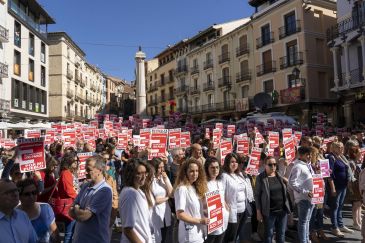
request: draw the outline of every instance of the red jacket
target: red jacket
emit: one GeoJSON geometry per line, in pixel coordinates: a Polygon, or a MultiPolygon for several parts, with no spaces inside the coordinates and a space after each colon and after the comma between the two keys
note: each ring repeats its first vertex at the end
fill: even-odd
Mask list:
{"type": "Polygon", "coordinates": [[[58,184],[58,194],[61,199],[70,198],[75,199],[77,195],[77,193],[75,190],[73,182],[73,174],[68,170],[63,170],[60,175],[59,181],[58,184]]]}

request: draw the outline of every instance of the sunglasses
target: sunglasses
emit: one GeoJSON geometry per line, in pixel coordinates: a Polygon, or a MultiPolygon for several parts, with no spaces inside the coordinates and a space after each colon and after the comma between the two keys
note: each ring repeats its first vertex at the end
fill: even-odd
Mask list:
{"type": "Polygon", "coordinates": [[[38,191],[34,190],[36,191],[27,192],[20,194],[23,196],[30,197],[31,195],[36,196],[38,193],[38,191]]]}
{"type": "Polygon", "coordinates": [[[267,166],[272,167],[276,167],[278,165],[275,163],[270,163],[272,164],[267,164],[267,166]]]}

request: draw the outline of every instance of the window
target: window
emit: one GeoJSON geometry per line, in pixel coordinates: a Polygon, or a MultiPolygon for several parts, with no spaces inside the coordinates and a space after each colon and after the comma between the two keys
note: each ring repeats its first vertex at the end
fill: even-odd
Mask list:
{"type": "Polygon", "coordinates": [[[230,82],[229,68],[227,67],[225,68],[223,68],[222,71],[222,79],[224,83],[226,83],[230,82]]]}
{"type": "Polygon", "coordinates": [[[46,74],[45,67],[43,66],[41,66],[41,86],[45,87],[46,85],[46,74]]]}
{"type": "Polygon", "coordinates": [[[13,95],[13,107],[18,108],[20,105],[20,94],[21,96],[20,90],[21,92],[20,82],[18,80],[14,80],[13,78],[13,87],[12,91],[13,95]]]}
{"type": "Polygon", "coordinates": [[[197,59],[194,59],[193,62],[193,67],[198,67],[198,64],[197,59]]]}
{"type": "Polygon", "coordinates": [[[196,109],[198,108],[199,104],[199,99],[197,96],[194,100],[194,104],[196,109]]]}
{"type": "Polygon", "coordinates": [[[173,95],[174,97],[174,87],[169,87],[169,98],[170,100],[174,98],[173,95]]]}
{"type": "Polygon", "coordinates": [[[209,53],[206,53],[206,62],[208,63],[212,62],[212,56],[211,52],[207,52],[209,53]]]}
{"type": "Polygon", "coordinates": [[[207,73],[207,81],[208,85],[212,85],[213,82],[212,75],[210,72],[208,75],[207,73]]]}
{"type": "Polygon", "coordinates": [[[44,43],[42,41],[41,44],[41,62],[45,63],[46,61],[46,47],[44,43]]]}
{"type": "Polygon", "coordinates": [[[296,22],[295,13],[294,11],[284,16],[285,26],[285,30],[286,36],[290,35],[296,32],[296,22]]]}
{"type": "Polygon", "coordinates": [[[31,86],[29,88],[29,97],[28,110],[33,111],[33,103],[35,100],[34,88],[31,86]]]}
{"type": "Polygon", "coordinates": [[[70,47],[67,47],[67,58],[70,59],[70,47]]]}
{"type": "Polygon", "coordinates": [[[297,40],[292,40],[294,41],[289,42],[286,44],[287,58],[287,65],[288,67],[293,66],[297,64],[299,60],[298,59],[298,51],[297,40]]]}
{"type": "Polygon", "coordinates": [[[29,59],[29,63],[28,66],[29,70],[28,75],[28,80],[30,81],[34,81],[34,61],[31,59],[29,59]]]}
{"type": "Polygon", "coordinates": [[[194,87],[193,85],[195,91],[196,90],[198,89],[198,79],[194,79],[194,87]]]}
{"type": "Polygon", "coordinates": [[[271,40],[270,25],[268,24],[266,25],[261,27],[261,32],[262,44],[263,46],[268,44],[272,41],[271,40]]]}
{"type": "Polygon", "coordinates": [[[21,74],[21,56],[20,52],[16,51],[14,51],[14,74],[20,76],[21,74]]]}
{"type": "Polygon", "coordinates": [[[248,96],[249,86],[247,85],[243,86],[241,88],[241,97],[244,98],[248,98],[248,96]]]}
{"type": "Polygon", "coordinates": [[[23,94],[21,107],[22,109],[26,109],[27,108],[28,94],[28,87],[27,89],[28,85],[24,83],[22,85],[22,92],[23,94]]]}
{"type": "Polygon", "coordinates": [[[243,60],[245,61],[240,62],[240,67],[241,75],[246,74],[248,74],[248,60],[243,60]]]}
{"type": "Polygon", "coordinates": [[[266,80],[268,81],[264,81],[263,84],[263,92],[270,94],[271,94],[274,89],[273,82],[273,80],[266,80]]]}
{"type": "Polygon", "coordinates": [[[40,112],[40,102],[41,96],[40,91],[37,87],[35,90],[35,103],[34,108],[35,112],[40,112]]]}
{"type": "Polygon", "coordinates": [[[226,89],[223,93],[223,98],[225,106],[228,104],[229,100],[229,91],[227,90],[226,89]]]}
{"type": "Polygon", "coordinates": [[[173,70],[169,70],[169,81],[173,81],[173,70]]]}
{"type": "Polygon", "coordinates": [[[15,20],[14,27],[14,45],[18,46],[20,49],[21,45],[21,24],[16,21],[15,20]]]}
{"type": "MultiPolygon", "coordinates": [[[[47,111],[47,95],[46,91],[42,91],[42,96],[41,111],[42,113],[46,113],[47,111]]],[[[69,107],[68,108],[69,110],[69,107]]]]}
{"type": "Polygon", "coordinates": [[[208,103],[209,105],[213,105],[214,103],[214,98],[213,94],[208,94],[207,99],[208,97],[208,103]]]}
{"type": "Polygon", "coordinates": [[[165,81],[164,74],[162,74],[160,75],[161,81],[161,85],[164,85],[165,83],[165,81]]]}
{"type": "Polygon", "coordinates": [[[247,35],[244,35],[240,37],[239,40],[239,48],[242,49],[247,47],[247,35]]]}
{"type": "Polygon", "coordinates": [[[295,77],[295,76],[291,74],[287,76],[288,80],[288,88],[299,87],[301,86],[300,79],[295,77]]]}
{"type": "Polygon", "coordinates": [[[34,35],[30,33],[29,34],[29,55],[34,56],[34,35]]]}

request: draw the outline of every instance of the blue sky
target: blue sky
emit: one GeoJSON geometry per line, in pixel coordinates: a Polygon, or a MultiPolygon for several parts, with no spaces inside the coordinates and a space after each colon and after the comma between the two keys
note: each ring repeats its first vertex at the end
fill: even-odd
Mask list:
{"type": "Polygon", "coordinates": [[[173,44],[183,39],[194,36],[199,31],[204,29],[215,23],[221,23],[249,16],[254,12],[254,8],[248,5],[246,0],[126,0],[107,0],[101,1],[91,0],[37,0],[55,20],[56,24],[48,27],[49,31],[66,31],[86,54],[86,58],[89,62],[98,66],[106,73],[129,81],[134,79],[134,56],[140,44],[148,59],[152,58],[168,45],[173,44]]]}

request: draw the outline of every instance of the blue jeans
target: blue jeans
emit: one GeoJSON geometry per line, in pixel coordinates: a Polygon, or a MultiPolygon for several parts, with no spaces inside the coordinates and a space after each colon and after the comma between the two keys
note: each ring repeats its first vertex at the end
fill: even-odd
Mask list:
{"type": "Polygon", "coordinates": [[[65,223],[65,228],[64,239],[64,243],[71,243],[72,241],[73,234],[76,222],[76,220],[72,220],[74,221],[66,222],[65,223]]]}
{"type": "Polygon", "coordinates": [[[269,217],[264,217],[265,232],[265,236],[264,242],[267,243],[271,243],[272,241],[274,231],[274,227],[275,227],[276,237],[276,242],[279,243],[284,243],[285,241],[285,233],[287,222],[287,213],[283,210],[282,212],[276,213],[270,213],[269,217]]]}
{"type": "Polygon", "coordinates": [[[309,225],[312,213],[314,206],[309,200],[302,200],[297,204],[298,212],[298,234],[299,242],[302,243],[308,243],[309,241],[309,225]]]}
{"type": "Polygon", "coordinates": [[[315,206],[313,210],[312,215],[310,220],[310,224],[309,228],[310,232],[315,231],[322,230],[323,228],[323,212],[324,210],[322,206],[322,208],[318,208],[315,206]]]}
{"type": "Polygon", "coordinates": [[[336,188],[336,196],[331,198],[330,202],[330,207],[331,211],[330,216],[331,218],[332,228],[341,228],[344,226],[342,216],[342,209],[343,207],[346,194],[347,188],[336,188]]]}

